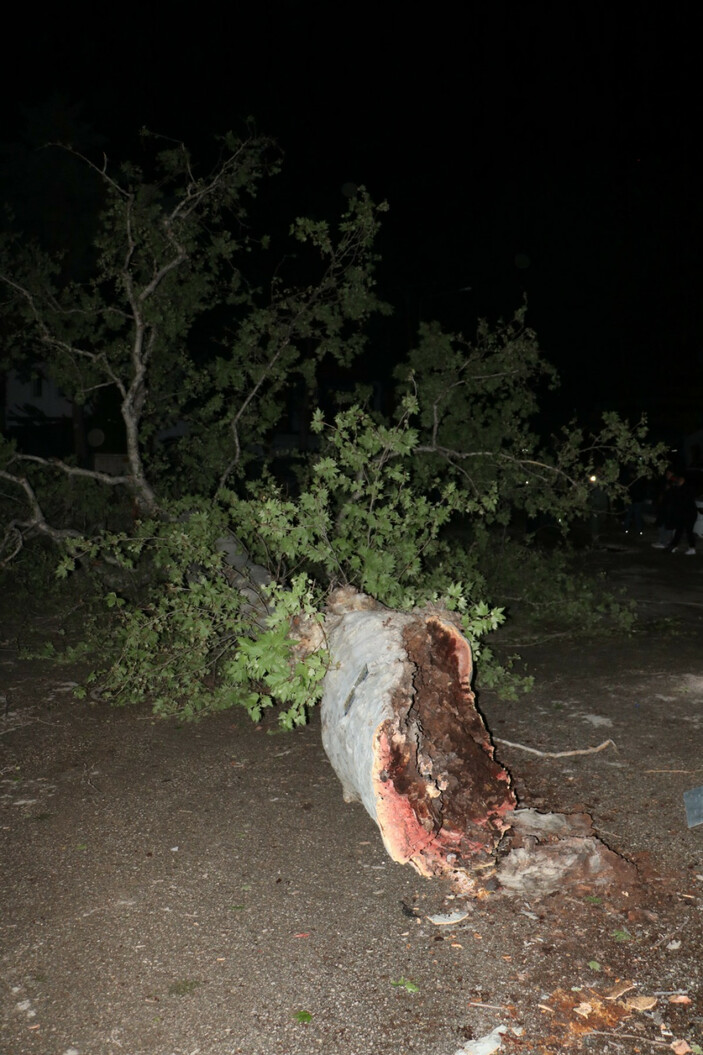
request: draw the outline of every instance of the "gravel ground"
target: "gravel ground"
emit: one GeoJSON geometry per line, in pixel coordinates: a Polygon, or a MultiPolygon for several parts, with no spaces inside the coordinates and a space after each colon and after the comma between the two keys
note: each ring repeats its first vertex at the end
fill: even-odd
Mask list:
{"type": "MultiPolygon", "coordinates": [[[[0,677],[0,862],[3,895],[0,928],[0,1055],[444,1055],[495,1049],[475,1042],[504,1025],[500,1052],[638,1052],[703,1050],[703,825],[687,828],[682,793],[703,783],[703,557],[668,556],[641,542],[585,554],[583,560],[627,586],[646,622],[634,637],[561,638],[521,644],[520,653],[536,679],[534,691],[512,704],[481,693],[478,702],[494,736],[551,752],[582,748],[612,737],[617,750],[550,760],[499,744],[523,805],[565,812],[588,811],[604,841],[637,864],[640,880],[630,888],[588,898],[566,889],[538,902],[496,895],[464,903],[442,882],[431,882],[388,860],[374,824],[359,805],[347,805],[320,745],[319,719],[294,734],[281,735],[232,711],[187,728],[153,720],[148,713],[80,701],[71,692],[83,671],[20,658],[6,618],[0,677]],[[427,916],[461,909],[467,915],[454,925],[436,926],[427,916]]],[[[511,648],[520,637],[519,620],[498,647],[511,648]]]]}

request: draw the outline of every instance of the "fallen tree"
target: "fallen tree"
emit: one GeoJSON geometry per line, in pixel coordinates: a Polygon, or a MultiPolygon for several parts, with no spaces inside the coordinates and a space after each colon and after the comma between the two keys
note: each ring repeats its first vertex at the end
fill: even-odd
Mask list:
{"type": "Polygon", "coordinates": [[[360,800],[377,825],[389,856],[398,863],[410,863],[420,875],[449,877],[462,893],[475,894],[498,885],[507,892],[538,896],[566,887],[593,888],[633,879],[633,869],[595,837],[587,815],[566,816],[519,809],[509,773],[495,758],[495,749],[471,690],[472,666],[471,648],[450,613],[431,610],[400,613],[387,610],[366,596],[344,589],[331,596],[325,634],[332,661],[325,679],[321,708],[323,746],[342,784],[345,801],[360,800]]]}
{"type": "Polygon", "coordinates": [[[331,663],[324,682],[321,708],[323,746],[341,781],[347,801],[358,798],[377,823],[389,855],[401,863],[410,862],[419,873],[428,876],[481,864],[492,854],[506,830],[505,813],[515,808],[515,798],[507,772],[495,761],[493,745],[475,705],[471,688],[472,662],[469,644],[447,612],[390,612],[361,595],[341,592],[332,597],[332,627],[327,634],[331,663]]]}
{"type": "MultiPolygon", "coordinates": [[[[358,795],[378,824],[390,855],[428,875],[452,874],[471,888],[495,870],[509,881],[507,846],[527,852],[554,845],[559,824],[551,820],[540,837],[530,830],[476,707],[471,686],[473,660],[480,657],[482,676],[507,678],[482,641],[505,617],[484,571],[495,548],[522,568],[528,548],[508,532],[519,519],[548,514],[563,528],[589,510],[589,477],[598,469],[599,485],[618,495],[620,464],[631,460],[646,474],[659,454],[646,446],[644,422],[633,429],[611,413],[595,435],[569,425],[557,439],[544,439],[534,429],[537,384],[552,374],[521,311],[495,328],[481,321],[474,339],[423,325],[417,347],[401,368],[394,415],[385,418],[357,403],[326,416],[316,404],[317,367],[343,372],[363,348],[369,318],[386,310],[375,289],[374,241],[381,211],[362,188],[337,224],[298,218],[274,261],[268,237],[254,237],[249,211],[259,183],[277,167],[277,151],[266,138],[227,136],[214,167],[200,175],[184,145],[161,142],[145,168],[91,160],[63,147],[97,180],[103,199],[90,279],[74,281],[68,268],[12,233],[0,248],[0,279],[6,302],[5,350],[17,367],[40,370],[98,424],[115,415],[124,471],[113,475],[77,457],[29,453],[10,437],[0,441],[3,525],[0,562],[10,567],[32,538],[50,538],[61,550],[60,574],[89,569],[111,584],[106,599],[116,618],[100,646],[108,660],[93,678],[115,702],[148,700],[157,714],[191,718],[237,704],[255,719],[276,705],[284,728],[301,724],[322,696],[325,746],[348,794],[358,795]],[[293,400],[306,428],[283,474],[274,470],[287,400],[293,400]]],[[[568,836],[563,822],[557,843],[584,839],[571,855],[572,874],[606,875],[607,857],[582,829],[568,836]]],[[[598,610],[587,588],[578,591],[580,622],[598,610]]]]}

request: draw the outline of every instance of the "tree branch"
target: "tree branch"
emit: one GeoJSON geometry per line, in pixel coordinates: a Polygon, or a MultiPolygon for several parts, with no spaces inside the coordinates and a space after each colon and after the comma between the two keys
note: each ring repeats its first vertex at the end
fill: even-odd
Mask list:
{"type": "MultiPolygon", "coordinates": [[[[32,515],[30,519],[25,521],[15,520],[11,524],[16,530],[21,527],[26,529],[28,533],[34,530],[51,538],[54,542],[59,543],[69,537],[81,537],[80,532],[70,529],[57,529],[50,525],[46,520],[42,509],[32,486],[26,477],[13,475],[5,470],[0,470],[0,478],[7,480],[22,489],[29,504],[32,515]]],[[[21,549],[21,545],[13,555],[21,549]]]]}
{"type": "MultiPolygon", "coordinates": [[[[68,475],[92,479],[111,486],[116,485],[132,486],[134,481],[132,474],[119,476],[103,472],[70,465],[60,459],[50,459],[39,456],[16,453],[13,457],[12,461],[21,461],[34,463],[49,468],[56,468],[68,475]]],[[[7,476],[8,479],[19,480],[20,478],[7,476]]]]}

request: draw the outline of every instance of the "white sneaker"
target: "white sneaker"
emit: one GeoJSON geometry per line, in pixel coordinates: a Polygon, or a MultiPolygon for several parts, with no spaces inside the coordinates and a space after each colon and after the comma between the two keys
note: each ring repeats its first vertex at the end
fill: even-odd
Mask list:
{"type": "Polygon", "coordinates": [[[685,555],[694,555],[696,554],[696,550],[694,547],[690,547],[685,551],[685,555]]]}
{"type": "Polygon", "coordinates": [[[663,550],[668,548],[666,544],[657,542],[659,543],[656,543],[652,544],[652,548],[659,549],[663,550]]]}

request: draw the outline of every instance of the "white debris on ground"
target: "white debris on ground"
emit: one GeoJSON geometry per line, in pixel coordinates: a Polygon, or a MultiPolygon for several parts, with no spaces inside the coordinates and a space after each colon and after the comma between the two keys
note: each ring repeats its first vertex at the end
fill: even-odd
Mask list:
{"type": "Polygon", "coordinates": [[[524,1031],[521,1027],[510,1027],[501,1024],[493,1029],[490,1033],[480,1038],[468,1041],[460,1048],[453,1055],[490,1055],[502,1049],[502,1039],[505,1034],[511,1033],[515,1036],[521,1036],[524,1031]]]}
{"type": "Polygon", "coordinates": [[[595,727],[605,727],[609,728],[613,726],[613,721],[609,718],[604,716],[592,714],[583,713],[579,715],[583,721],[595,727]]]}
{"type": "Polygon", "coordinates": [[[440,913],[428,916],[429,921],[438,926],[451,926],[467,918],[469,914],[469,910],[460,910],[444,914],[440,913]]]}

